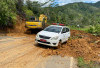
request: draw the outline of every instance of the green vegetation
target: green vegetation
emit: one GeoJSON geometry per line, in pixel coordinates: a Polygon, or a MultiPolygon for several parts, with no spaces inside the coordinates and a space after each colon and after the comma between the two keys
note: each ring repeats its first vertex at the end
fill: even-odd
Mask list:
{"type": "Polygon", "coordinates": [[[100,1],[96,3],[89,3],[90,5],[100,8],[100,1]]]}
{"type": "Polygon", "coordinates": [[[90,5],[86,3],[71,3],[73,4],[68,4],[63,6],[53,7],[46,8],[47,11],[44,12],[49,14],[46,14],[50,17],[49,22],[53,23],[52,22],[52,21],[55,22],[63,23],[69,26],[73,26],[77,27],[78,24],[79,26],[79,27],[83,28],[85,26],[91,25],[95,25],[99,23],[100,25],[100,8],[95,7],[90,5]]]}
{"type": "Polygon", "coordinates": [[[17,22],[17,17],[20,17],[20,19],[25,19],[26,17],[26,19],[30,17],[31,16],[35,15],[39,15],[39,12],[37,11],[40,11],[39,8],[33,6],[36,5],[34,4],[39,5],[38,2],[32,2],[28,0],[25,5],[24,0],[0,0],[0,27],[2,28],[9,27],[13,27],[13,24],[14,26],[17,22]],[[33,4],[28,3],[30,2],[33,4]]]}
{"type": "Polygon", "coordinates": [[[83,28],[73,26],[69,26],[71,29],[76,30],[81,30],[92,34],[96,36],[100,36],[100,24],[96,24],[98,25],[88,26],[86,26],[83,28]]]}
{"type": "Polygon", "coordinates": [[[99,68],[100,66],[98,62],[92,62],[94,61],[88,62],[87,62],[81,57],[79,57],[78,60],[78,67],[81,68],[99,68]]]}
{"type": "Polygon", "coordinates": [[[88,30],[88,32],[93,34],[96,35],[100,35],[100,25],[94,25],[96,26],[91,26],[88,30]]]}
{"type": "Polygon", "coordinates": [[[17,21],[15,21],[16,19],[16,11],[15,13],[16,9],[16,5],[15,7],[16,1],[15,0],[11,1],[13,0],[0,0],[0,26],[4,26],[11,25],[17,21]]]}
{"type": "MultiPolygon", "coordinates": [[[[33,1],[33,2],[29,0],[26,0],[26,3],[24,3],[24,0],[0,0],[0,26],[3,27],[11,26],[11,27],[18,22],[16,22],[18,16],[19,17],[23,20],[24,19],[28,20],[27,19],[31,16],[34,16],[39,17],[40,14],[44,14],[47,15],[48,19],[48,23],[50,24],[51,23],[55,23],[57,22],[65,24],[68,26],[73,27],[71,28],[81,29],[85,28],[87,26],[94,26],[90,28],[89,28],[88,32],[95,34],[98,34],[96,35],[100,34],[100,32],[97,31],[100,31],[99,28],[100,27],[95,25],[100,24],[100,1],[96,3],[92,4],[93,3],[81,3],[83,2],[75,3],[68,4],[61,6],[60,7],[57,3],[55,6],[55,3],[50,4],[48,7],[43,7],[44,5],[48,3],[49,2],[44,3],[40,3],[36,1],[33,1]],[[51,6],[54,5],[53,7],[51,6]]],[[[53,1],[55,0],[51,0],[53,1]]]]}

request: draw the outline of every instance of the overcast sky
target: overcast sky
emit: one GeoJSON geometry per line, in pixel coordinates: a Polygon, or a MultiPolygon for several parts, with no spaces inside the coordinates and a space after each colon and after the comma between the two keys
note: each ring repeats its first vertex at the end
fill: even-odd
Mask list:
{"type": "MultiPolygon", "coordinates": [[[[83,2],[90,3],[94,3],[98,1],[100,1],[100,0],[56,0],[54,1],[60,5],[64,5],[69,3],[78,2],[83,2]]],[[[30,0],[33,1],[38,1],[42,3],[49,1],[50,0],[30,0]]]]}

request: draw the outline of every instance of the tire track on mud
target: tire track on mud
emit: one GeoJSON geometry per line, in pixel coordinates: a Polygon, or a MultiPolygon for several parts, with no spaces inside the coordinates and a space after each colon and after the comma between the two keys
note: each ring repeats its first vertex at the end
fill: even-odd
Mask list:
{"type": "Polygon", "coordinates": [[[26,68],[24,67],[28,68],[27,67],[31,68],[32,67],[33,68],[33,66],[36,66],[39,62],[43,60],[43,59],[40,55],[41,51],[42,53],[44,49],[45,51],[45,49],[40,48],[34,45],[34,40],[31,38],[27,38],[25,39],[14,39],[12,43],[12,41],[6,42],[6,44],[4,43],[0,43],[0,68],[26,68]]]}
{"type": "Polygon", "coordinates": [[[33,49],[33,45],[31,44],[26,45],[28,44],[24,45],[22,45],[18,47],[16,47],[6,51],[0,53],[0,65],[8,62],[10,58],[10,60],[11,60],[15,58],[19,55],[24,54],[28,52],[33,49]]]}
{"type": "Polygon", "coordinates": [[[11,49],[19,47],[28,43],[32,43],[31,42],[27,42],[21,43],[24,41],[20,41],[18,44],[17,42],[16,40],[16,42],[8,44],[1,45],[3,46],[0,48],[0,53],[11,49]]]}
{"type": "Polygon", "coordinates": [[[39,55],[43,50],[44,49],[40,49],[37,47],[33,47],[35,48],[30,51],[14,59],[8,63],[5,64],[0,66],[0,68],[35,68],[33,66],[37,65],[38,63],[36,62],[40,62],[42,60],[40,56],[39,55]]]}

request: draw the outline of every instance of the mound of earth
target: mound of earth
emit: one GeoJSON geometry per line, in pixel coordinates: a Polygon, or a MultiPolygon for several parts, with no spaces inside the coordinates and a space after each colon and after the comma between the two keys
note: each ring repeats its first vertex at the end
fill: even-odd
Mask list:
{"type": "Polygon", "coordinates": [[[43,56],[54,55],[69,56],[78,57],[82,57],[86,60],[100,61],[100,37],[93,36],[92,34],[87,33],[83,31],[73,30],[71,30],[71,37],[67,42],[67,43],[62,44],[62,47],[58,49],[51,49],[53,48],[48,49],[43,52],[42,53],[43,56]]]}

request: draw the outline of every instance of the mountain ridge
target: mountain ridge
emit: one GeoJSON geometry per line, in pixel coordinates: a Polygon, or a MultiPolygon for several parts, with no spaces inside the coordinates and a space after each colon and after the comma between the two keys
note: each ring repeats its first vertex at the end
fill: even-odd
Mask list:
{"type": "Polygon", "coordinates": [[[49,12],[49,14],[46,14],[51,17],[49,21],[60,22],[61,22],[67,25],[72,25],[70,26],[75,25],[81,25],[83,27],[84,26],[93,25],[100,24],[100,10],[99,6],[100,6],[99,4],[100,2],[94,3],[90,3],[76,2],[77,3],[72,3],[61,6],[53,7],[48,7],[47,11],[44,13],[48,13],[49,12]],[[49,11],[48,10],[49,8],[49,11]]]}

